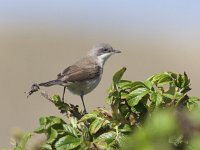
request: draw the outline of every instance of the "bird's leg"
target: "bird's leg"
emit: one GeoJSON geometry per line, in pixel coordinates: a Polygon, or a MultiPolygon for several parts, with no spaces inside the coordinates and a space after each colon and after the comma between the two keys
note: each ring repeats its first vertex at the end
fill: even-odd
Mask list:
{"type": "Polygon", "coordinates": [[[83,111],[85,115],[87,112],[84,102],[83,97],[83,95],[81,95],[82,105],[83,103],[84,111],[83,111]]]}
{"type": "Polygon", "coordinates": [[[64,88],[62,98],[62,102],[64,102],[64,98],[66,87],[65,85],[64,88]]]}

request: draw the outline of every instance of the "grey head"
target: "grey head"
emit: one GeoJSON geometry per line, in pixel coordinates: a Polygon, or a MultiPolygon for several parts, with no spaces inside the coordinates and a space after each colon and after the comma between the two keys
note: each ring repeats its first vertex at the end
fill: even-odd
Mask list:
{"type": "Polygon", "coordinates": [[[90,56],[97,57],[97,59],[100,61],[102,61],[103,65],[105,61],[112,55],[116,53],[121,53],[121,51],[119,50],[114,49],[111,45],[105,43],[101,43],[96,45],[90,50],[88,55],[90,56]]]}

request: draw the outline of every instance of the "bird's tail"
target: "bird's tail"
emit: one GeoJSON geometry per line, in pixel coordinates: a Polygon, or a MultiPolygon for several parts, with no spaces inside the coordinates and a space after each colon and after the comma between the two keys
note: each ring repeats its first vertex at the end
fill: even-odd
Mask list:
{"type": "Polygon", "coordinates": [[[33,84],[31,87],[31,89],[28,93],[27,99],[30,95],[31,95],[36,92],[40,89],[40,86],[49,87],[50,86],[57,85],[61,85],[62,83],[62,81],[58,80],[54,80],[46,82],[45,82],[38,84],[33,84]]]}
{"type": "Polygon", "coordinates": [[[61,84],[61,81],[59,80],[50,80],[52,81],[44,82],[37,85],[41,86],[48,87],[50,86],[57,85],[61,84]]]}

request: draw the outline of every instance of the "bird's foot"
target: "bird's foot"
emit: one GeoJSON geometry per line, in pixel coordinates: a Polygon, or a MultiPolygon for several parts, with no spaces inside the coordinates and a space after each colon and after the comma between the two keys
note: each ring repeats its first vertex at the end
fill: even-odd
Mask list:
{"type": "Polygon", "coordinates": [[[83,115],[88,114],[87,110],[85,109],[84,108],[83,115]]]}
{"type": "Polygon", "coordinates": [[[64,97],[62,97],[61,101],[64,103],[64,97]]]}

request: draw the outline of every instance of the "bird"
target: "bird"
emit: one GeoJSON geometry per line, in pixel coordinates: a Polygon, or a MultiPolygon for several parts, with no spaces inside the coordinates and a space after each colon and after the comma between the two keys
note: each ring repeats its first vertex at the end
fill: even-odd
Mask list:
{"type": "MultiPolygon", "coordinates": [[[[95,89],[101,80],[103,72],[104,65],[108,58],[114,54],[119,53],[121,53],[121,51],[113,48],[112,46],[106,43],[101,43],[94,46],[94,47],[90,49],[86,56],[82,58],[62,71],[62,72],[58,74],[56,79],[45,82],[40,83],[35,87],[39,88],[40,86],[47,87],[57,85],[63,86],[64,87],[62,96],[62,100],[64,103],[64,99],[66,88],[72,93],[81,97],[81,99],[83,106],[84,110],[82,112],[87,113],[86,107],[84,101],[84,95],[88,94],[89,93],[95,89]]],[[[30,95],[34,92],[35,92],[33,88],[33,91],[28,93],[30,95]]]]}

